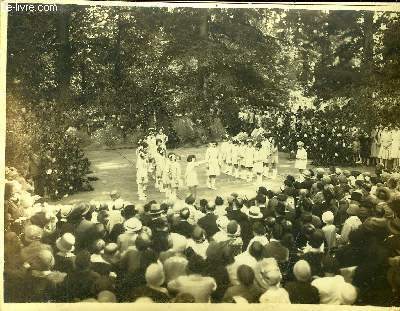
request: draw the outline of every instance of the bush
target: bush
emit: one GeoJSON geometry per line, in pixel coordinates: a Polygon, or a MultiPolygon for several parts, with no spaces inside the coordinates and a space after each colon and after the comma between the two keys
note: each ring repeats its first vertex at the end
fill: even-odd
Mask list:
{"type": "Polygon", "coordinates": [[[195,142],[197,137],[195,127],[193,122],[187,117],[184,117],[177,119],[173,122],[172,126],[181,144],[182,143],[193,143],[195,142]]]}
{"type": "Polygon", "coordinates": [[[209,138],[213,140],[221,140],[226,134],[226,130],[222,123],[221,119],[219,118],[214,118],[210,126],[210,136],[209,138]]]}
{"type": "Polygon", "coordinates": [[[118,129],[113,126],[109,124],[106,127],[96,130],[92,135],[93,140],[98,144],[112,148],[116,145],[122,142],[121,136],[118,129]]]}
{"type": "Polygon", "coordinates": [[[134,129],[136,130],[131,130],[127,133],[125,137],[124,142],[125,143],[131,144],[132,146],[136,147],[139,140],[144,138],[145,134],[145,132],[141,129],[134,129]]]}

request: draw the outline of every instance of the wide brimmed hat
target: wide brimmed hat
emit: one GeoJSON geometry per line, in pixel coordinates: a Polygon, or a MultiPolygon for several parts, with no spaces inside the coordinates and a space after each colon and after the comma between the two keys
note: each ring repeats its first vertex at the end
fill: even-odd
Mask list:
{"type": "Polygon", "coordinates": [[[165,211],[161,208],[160,204],[155,204],[157,203],[150,205],[150,209],[148,213],[153,216],[162,214],[165,211]]]}
{"type": "Polygon", "coordinates": [[[395,218],[391,220],[390,220],[387,225],[390,232],[395,235],[400,235],[400,218],[395,218]]]}
{"type": "Polygon", "coordinates": [[[29,225],[25,227],[24,234],[24,238],[26,242],[30,243],[36,241],[40,241],[43,235],[43,229],[35,225],[29,225]]]}
{"type": "Polygon", "coordinates": [[[134,217],[129,219],[124,223],[124,227],[127,232],[136,232],[142,229],[142,224],[140,220],[134,217]]]}
{"type": "Polygon", "coordinates": [[[56,246],[60,251],[65,252],[70,252],[74,250],[75,240],[75,238],[73,234],[69,233],[65,233],[65,234],[56,240],[56,246]]]}
{"type": "Polygon", "coordinates": [[[251,206],[250,208],[245,210],[246,215],[250,218],[256,219],[260,219],[264,216],[263,215],[261,212],[259,207],[257,206],[251,206]]]}

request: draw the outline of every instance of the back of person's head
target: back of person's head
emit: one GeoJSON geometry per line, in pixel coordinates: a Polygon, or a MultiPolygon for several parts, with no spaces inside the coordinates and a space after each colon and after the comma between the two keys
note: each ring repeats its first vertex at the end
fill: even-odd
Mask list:
{"type": "Polygon", "coordinates": [[[323,271],[326,273],[335,274],[335,275],[339,273],[339,264],[336,258],[331,255],[328,255],[323,257],[322,262],[323,271]]]}
{"type": "Polygon", "coordinates": [[[174,299],[171,301],[174,303],[195,303],[195,299],[194,296],[188,293],[186,293],[180,292],[182,293],[178,293],[174,299]]]}
{"type": "Polygon", "coordinates": [[[250,245],[249,250],[249,254],[253,257],[258,261],[262,259],[263,257],[264,248],[262,244],[258,241],[255,241],[250,245]]]}
{"type": "Polygon", "coordinates": [[[117,302],[117,300],[116,296],[113,292],[106,290],[104,290],[99,293],[97,297],[97,301],[101,303],[113,303],[117,302]]]}
{"type": "Polygon", "coordinates": [[[181,219],[184,220],[185,220],[189,219],[190,215],[190,210],[188,208],[184,208],[180,211],[180,215],[179,213],[181,219]]]}
{"type": "Polygon", "coordinates": [[[256,234],[254,235],[264,236],[266,233],[266,229],[264,225],[261,222],[257,221],[255,222],[254,222],[252,226],[252,231],[256,234]]]}
{"type": "Polygon", "coordinates": [[[275,224],[272,229],[272,237],[275,239],[280,241],[283,237],[284,233],[284,229],[281,223],[275,223],[275,224]]]}
{"type": "Polygon", "coordinates": [[[148,266],[146,270],[145,275],[146,283],[151,286],[156,286],[156,287],[160,286],[164,283],[165,279],[165,277],[162,265],[158,263],[153,263],[148,266]]]}
{"type": "Polygon", "coordinates": [[[129,219],[135,216],[137,212],[134,204],[129,204],[124,207],[125,208],[121,211],[121,215],[126,219],[129,219]]]}
{"type": "Polygon", "coordinates": [[[321,246],[324,242],[324,234],[322,230],[318,229],[316,229],[311,235],[309,241],[309,245],[314,248],[320,248],[321,246]]]}
{"type": "Polygon", "coordinates": [[[311,276],[311,268],[308,262],[304,260],[301,260],[297,261],[293,268],[293,273],[295,277],[298,281],[305,282],[310,280],[311,276]]]}
{"type": "Polygon", "coordinates": [[[137,250],[139,251],[143,251],[147,249],[151,246],[151,240],[150,236],[146,233],[142,233],[138,235],[135,241],[135,245],[137,250]]]}
{"type": "Polygon", "coordinates": [[[224,201],[222,197],[218,196],[215,198],[215,205],[220,206],[224,204],[224,201]]]}
{"type": "Polygon", "coordinates": [[[199,274],[201,275],[205,273],[206,265],[206,263],[204,259],[200,256],[193,256],[189,262],[187,268],[189,273],[194,274],[199,274]]]}
{"type": "Polygon", "coordinates": [[[262,205],[266,204],[266,196],[263,194],[258,194],[256,198],[256,202],[258,205],[262,205]]]}
{"type": "Polygon", "coordinates": [[[285,233],[282,238],[281,240],[281,244],[285,247],[289,249],[293,249],[295,246],[295,241],[294,237],[292,233],[285,233]]]}
{"type": "Polygon", "coordinates": [[[258,189],[257,193],[258,195],[262,195],[267,196],[268,191],[266,187],[262,186],[261,185],[258,189]]]}
{"type": "Polygon", "coordinates": [[[239,282],[243,285],[247,287],[253,285],[255,277],[255,274],[252,268],[247,265],[240,265],[237,270],[237,277],[239,282]]]}
{"type": "Polygon", "coordinates": [[[185,203],[189,205],[193,205],[195,203],[195,199],[193,195],[190,195],[185,199],[185,203]]]}

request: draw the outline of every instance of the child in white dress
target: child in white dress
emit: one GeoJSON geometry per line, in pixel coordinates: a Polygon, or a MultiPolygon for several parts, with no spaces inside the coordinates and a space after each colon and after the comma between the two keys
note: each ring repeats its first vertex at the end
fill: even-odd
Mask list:
{"type": "Polygon", "coordinates": [[[254,162],[253,171],[256,175],[256,186],[258,187],[262,186],[262,180],[264,169],[264,150],[263,152],[261,143],[257,143],[255,147],[254,158],[254,162]]]}
{"type": "Polygon", "coordinates": [[[138,153],[136,165],[137,173],[136,175],[136,179],[138,187],[138,194],[139,200],[145,200],[147,197],[145,193],[146,189],[147,189],[148,177],[148,161],[147,154],[142,150],[138,152],[138,153]]]}
{"type": "Polygon", "coordinates": [[[299,171],[300,175],[302,174],[303,170],[305,170],[307,166],[307,152],[304,147],[304,143],[300,141],[297,143],[298,149],[296,155],[296,159],[295,166],[299,171]]]}
{"type": "Polygon", "coordinates": [[[216,190],[216,177],[220,175],[220,155],[219,151],[217,147],[217,144],[218,143],[214,142],[209,144],[209,146],[206,151],[205,161],[207,162],[207,168],[208,166],[207,173],[208,177],[207,182],[207,187],[211,189],[216,190]]]}
{"type": "Polygon", "coordinates": [[[253,178],[253,174],[254,158],[255,151],[253,146],[253,142],[250,140],[248,140],[247,145],[245,149],[244,156],[244,164],[246,172],[245,176],[245,180],[248,182],[251,182],[253,178]]]}
{"type": "Polygon", "coordinates": [[[188,162],[185,173],[185,179],[186,185],[189,189],[191,195],[196,199],[197,195],[197,188],[199,184],[197,171],[197,167],[202,164],[206,162],[204,161],[196,161],[196,156],[194,155],[189,155],[187,158],[187,162],[188,162]]]}
{"type": "Polygon", "coordinates": [[[168,187],[166,190],[166,196],[168,199],[175,200],[177,197],[177,193],[179,186],[181,182],[181,167],[178,161],[177,162],[178,158],[177,155],[173,153],[170,153],[168,157],[169,159],[166,169],[167,177],[166,179],[168,187]]]}

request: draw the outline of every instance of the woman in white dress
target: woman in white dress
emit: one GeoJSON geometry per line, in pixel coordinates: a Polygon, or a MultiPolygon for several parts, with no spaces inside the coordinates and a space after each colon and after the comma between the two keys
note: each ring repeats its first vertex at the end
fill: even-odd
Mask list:
{"type": "Polygon", "coordinates": [[[245,178],[247,182],[251,182],[253,178],[253,173],[254,159],[255,151],[253,146],[253,142],[250,140],[248,140],[246,148],[244,154],[244,164],[246,172],[245,178]]]}
{"type": "Polygon", "coordinates": [[[155,157],[156,171],[156,180],[155,187],[161,192],[165,192],[163,181],[163,175],[167,159],[166,155],[166,151],[160,144],[157,149],[157,152],[155,157]]]}
{"type": "Polygon", "coordinates": [[[148,179],[148,161],[147,154],[142,150],[138,152],[136,164],[137,173],[136,175],[136,179],[138,187],[138,194],[139,200],[145,200],[147,197],[145,193],[147,187],[148,179]]]}
{"type": "Polygon", "coordinates": [[[400,149],[400,132],[399,128],[395,128],[392,132],[392,139],[393,139],[392,143],[392,147],[391,156],[393,160],[393,169],[397,169],[399,167],[400,149]]]}
{"type": "Polygon", "coordinates": [[[240,166],[239,147],[239,143],[237,140],[233,140],[231,150],[231,157],[232,173],[235,178],[239,178],[240,176],[240,166]]]}
{"type": "Polygon", "coordinates": [[[304,147],[304,143],[300,141],[297,143],[298,149],[296,154],[295,169],[296,167],[299,171],[300,175],[302,174],[303,170],[305,170],[307,165],[307,152],[304,147]]]}
{"type": "Polygon", "coordinates": [[[263,173],[264,177],[268,177],[269,171],[269,165],[270,149],[270,142],[269,140],[265,138],[262,143],[262,147],[263,161],[263,173]]]}
{"type": "Polygon", "coordinates": [[[272,173],[273,174],[269,176],[273,179],[275,179],[277,176],[277,165],[279,161],[278,154],[278,147],[274,138],[272,136],[270,139],[270,155],[269,160],[270,170],[272,173]]]}
{"type": "Polygon", "coordinates": [[[253,170],[256,175],[256,186],[258,187],[262,186],[262,180],[264,169],[264,150],[263,152],[261,143],[257,143],[255,147],[254,160],[254,165],[253,170]]]}
{"type": "Polygon", "coordinates": [[[194,155],[189,155],[187,158],[187,162],[188,162],[185,173],[185,179],[186,185],[189,189],[191,195],[196,199],[197,195],[197,188],[199,184],[197,171],[197,167],[202,164],[206,162],[204,161],[196,161],[196,156],[194,155]]]}
{"type": "Polygon", "coordinates": [[[208,177],[207,182],[207,187],[211,189],[216,190],[216,177],[220,175],[220,154],[216,142],[211,142],[209,146],[206,151],[205,160],[207,163],[207,173],[208,177]]]}
{"type": "Polygon", "coordinates": [[[166,187],[166,195],[167,199],[171,199],[173,200],[177,198],[177,191],[179,187],[181,175],[181,169],[180,165],[177,161],[177,157],[175,153],[170,153],[168,157],[164,171],[164,184],[166,187]]]}
{"type": "Polygon", "coordinates": [[[391,160],[392,143],[393,139],[392,138],[392,134],[387,127],[385,127],[382,132],[381,142],[380,157],[382,159],[384,167],[388,169],[388,164],[389,160],[391,160]]]}

